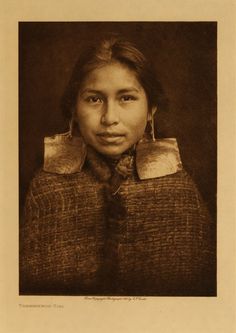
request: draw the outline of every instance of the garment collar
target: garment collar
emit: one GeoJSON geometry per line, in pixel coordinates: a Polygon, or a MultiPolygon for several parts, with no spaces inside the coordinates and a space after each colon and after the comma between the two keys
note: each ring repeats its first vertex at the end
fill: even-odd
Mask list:
{"type": "MultiPolygon", "coordinates": [[[[182,165],[177,142],[175,138],[166,138],[164,139],[156,139],[155,141],[144,139],[139,141],[136,146],[136,169],[140,180],[161,177],[178,172],[182,169],[182,165]]],[[[62,134],[58,134],[44,139],[44,164],[43,169],[47,172],[59,174],[69,174],[81,172],[85,162],[87,149],[85,144],[81,137],[70,137],[67,132],[62,134]]]]}

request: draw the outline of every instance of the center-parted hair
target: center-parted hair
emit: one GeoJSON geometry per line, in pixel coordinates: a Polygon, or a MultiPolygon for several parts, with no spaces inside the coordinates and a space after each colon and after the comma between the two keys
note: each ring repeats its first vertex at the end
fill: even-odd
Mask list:
{"type": "Polygon", "coordinates": [[[164,95],[162,87],[158,79],[157,79],[154,67],[151,63],[135,45],[118,34],[111,33],[106,35],[98,41],[84,48],[79,56],[64,94],[62,98],[61,105],[63,113],[66,118],[71,118],[73,110],[76,104],[78,93],[87,75],[92,71],[107,64],[114,62],[118,62],[126,66],[135,73],[137,79],[144,89],[147,96],[149,108],[156,106],[161,109],[166,107],[166,99],[164,95]]]}

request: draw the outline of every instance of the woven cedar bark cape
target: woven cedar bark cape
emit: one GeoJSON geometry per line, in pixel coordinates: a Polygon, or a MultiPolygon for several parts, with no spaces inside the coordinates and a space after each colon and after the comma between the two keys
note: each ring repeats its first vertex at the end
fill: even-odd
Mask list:
{"type": "Polygon", "coordinates": [[[121,218],[113,218],[108,231],[106,219],[106,204],[104,198],[104,184],[97,180],[87,163],[80,173],[61,175],[39,171],[31,183],[26,202],[25,215],[21,232],[20,277],[20,294],[79,295],[127,295],[200,296],[215,295],[214,228],[207,211],[195,186],[188,174],[183,170],[162,177],[140,180],[134,167],[131,176],[123,181],[119,190],[119,197],[125,210],[125,215],[121,218]]]}

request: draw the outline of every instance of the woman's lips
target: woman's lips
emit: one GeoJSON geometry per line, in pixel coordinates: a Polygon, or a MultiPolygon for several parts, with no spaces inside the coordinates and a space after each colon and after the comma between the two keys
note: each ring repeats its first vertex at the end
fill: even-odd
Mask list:
{"type": "Polygon", "coordinates": [[[101,132],[103,133],[98,133],[97,135],[102,143],[109,144],[119,144],[123,142],[125,135],[120,133],[115,133],[101,132]]]}

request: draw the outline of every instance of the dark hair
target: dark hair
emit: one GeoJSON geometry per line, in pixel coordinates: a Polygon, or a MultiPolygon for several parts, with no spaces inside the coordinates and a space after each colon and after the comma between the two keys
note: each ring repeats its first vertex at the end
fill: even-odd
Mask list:
{"type": "Polygon", "coordinates": [[[158,108],[162,108],[162,106],[166,105],[166,99],[164,95],[162,87],[159,81],[157,80],[154,68],[149,60],[148,61],[144,55],[134,44],[117,34],[111,34],[107,35],[93,45],[88,46],[82,51],[74,68],[69,82],[61,101],[61,106],[63,113],[66,118],[71,118],[72,112],[77,100],[78,92],[82,84],[88,73],[97,68],[114,61],[117,61],[127,66],[136,73],[137,78],[146,92],[149,107],[158,106],[158,108]]]}

